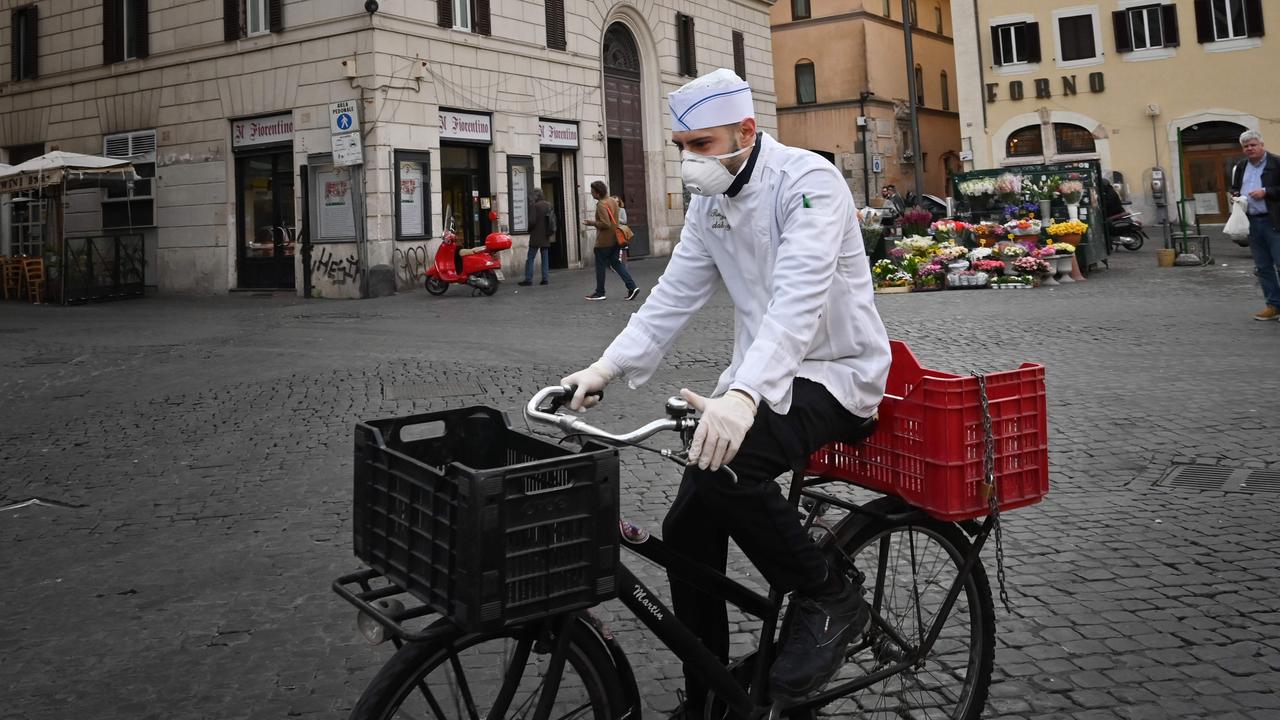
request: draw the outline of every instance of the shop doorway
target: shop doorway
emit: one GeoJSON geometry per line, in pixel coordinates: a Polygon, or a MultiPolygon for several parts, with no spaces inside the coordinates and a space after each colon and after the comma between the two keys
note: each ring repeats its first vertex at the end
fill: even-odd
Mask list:
{"type": "Polygon", "coordinates": [[[458,235],[464,247],[472,247],[480,244],[491,231],[492,224],[489,218],[491,200],[489,188],[487,147],[443,144],[441,148],[441,179],[443,216],[446,226],[452,216],[454,230],[458,235]]]}
{"type": "Polygon", "coordinates": [[[291,149],[236,155],[237,233],[237,287],[244,289],[292,289],[296,286],[294,261],[296,234],[294,199],[295,178],[293,173],[291,149]]]}
{"type": "MultiPolygon", "coordinates": [[[[541,157],[541,188],[545,197],[550,203],[555,216],[557,229],[550,250],[550,264],[553,269],[563,269],[569,266],[568,243],[569,231],[577,228],[576,216],[567,205],[566,175],[572,176],[573,171],[572,154],[556,152],[542,152],[541,157]]],[[[568,187],[574,187],[571,182],[568,187]]]]}
{"type": "Polygon", "coordinates": [[[606,127],[610,193],[624,201],[627,209],[628,224],[635,234],[627,249],[630,257],[644,256],[650,254],[650,240],[647,206],[647,180],[643,142],[641,75],[641,61],[637,43],[630,30],[622,23],[613,23],[605,33],[603,51],[606,127]]]}
{"type": "Polygon", "coordinates": [[[1182,130],[1184,196],[1194,201],[1194,209],[1199,222],[1206,224],[1226,223],[1230,208],[1228,199],[1233,166],[1244,157],[1239,144],[1239,137],[1247,128],[1235,123],[1223,121],[1212,121],[1193,125],[1182,130]]]}

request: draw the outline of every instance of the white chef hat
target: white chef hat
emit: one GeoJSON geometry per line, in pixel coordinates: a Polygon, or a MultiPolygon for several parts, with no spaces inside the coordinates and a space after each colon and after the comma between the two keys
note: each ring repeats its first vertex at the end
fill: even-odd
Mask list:
{"type": "Polygon", "coordinates": [[[750,85],[730,70],[721,68],[693,80],[668,95],[673,131],[677,132],[735,124],[755,115],[750,85]]]}

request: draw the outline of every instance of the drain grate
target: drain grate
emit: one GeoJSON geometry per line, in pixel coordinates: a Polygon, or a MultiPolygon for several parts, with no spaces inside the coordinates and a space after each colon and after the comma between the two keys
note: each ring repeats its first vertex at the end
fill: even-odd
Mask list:
{"type": "Polygon", "coordinates": [[[1280,470],[1223,467],[1217,465],[1183,464],[1171,467],[1154,485],[1163,487],[1203,491],[1214,491],[1280,494],[1280,470]]]}

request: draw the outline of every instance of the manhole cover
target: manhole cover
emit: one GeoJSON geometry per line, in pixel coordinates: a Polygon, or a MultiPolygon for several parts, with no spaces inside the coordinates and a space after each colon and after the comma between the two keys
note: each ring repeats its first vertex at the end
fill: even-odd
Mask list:
{"type": "Polygon", "coordinates": [[[1191,490],[1260,493],[1280,493],[1280,470],[1223,467],[1217,465],[1183,464],[1173,466],[1156,482],[1156,486],[1191,490]]]}

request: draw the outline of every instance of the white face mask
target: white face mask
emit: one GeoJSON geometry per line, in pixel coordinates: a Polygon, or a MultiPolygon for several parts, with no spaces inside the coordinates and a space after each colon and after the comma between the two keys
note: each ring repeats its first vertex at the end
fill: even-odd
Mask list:
{"type": "Polygon", "coordinates": [[[699,155],[687,150],[682,151],[681,175],[684,185],[691,193],[706,196],[712,196],[724,193],[733,182],[735,175],[726,168],[721,161],[732,158],[752,150],[754,146],[748,146],[728,154],[718,155],[699,155]]]}

